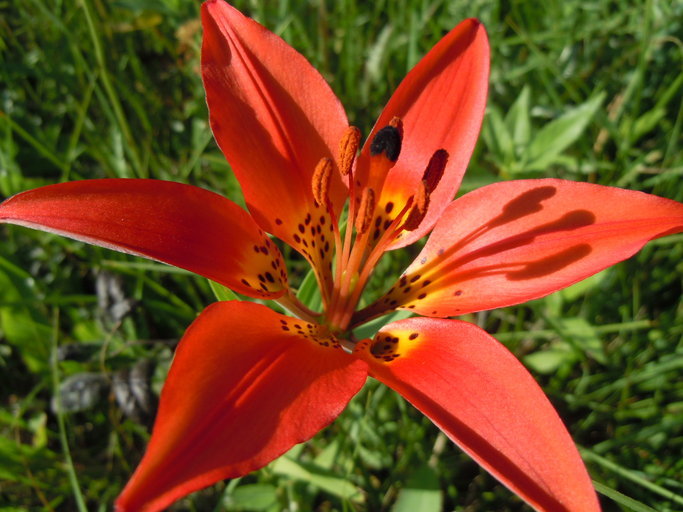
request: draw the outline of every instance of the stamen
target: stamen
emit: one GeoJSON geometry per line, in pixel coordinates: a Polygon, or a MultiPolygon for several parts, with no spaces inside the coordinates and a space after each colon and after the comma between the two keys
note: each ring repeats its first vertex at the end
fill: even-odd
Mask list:
{"type": "Polygon", "coordinates": [[[379,130],[375,135],[370,146],[370,152],[372,156],[376,156],[382,154],[389,160],[392,162],[396,162],[400,154],[402,141],[402,124],[400,129],[392,125],[388,125],[379,130]]]}
{"type": "Polygon", "coordinates": [[[350,125],[340,142],[339,151],[340,172],[343,176],[347,176],[351,172],[357,153],[360,143],[361,134],[359,129],[350,125]]]}
{"type": "Polygon", "coordinates": [[[402,140],[404,135],[403,124],[401,118],[394,116],[390,122],[389,125],[397,129],[402,140]]]}
{"type": "Polygon", "coordinates": [[[322,158],[317,165],[314,171],[312,179],[312,193],[317,204],[326,207],[329,196],[330,179],[333,169],[333,164],[331,158],[322,158]]]}
{"type": "Polygon", "coordinates": [[[429,196],[430,192],[428,191],[426,182],[423,180],[420,185],[416,194],[413,196],[414,200],[414,205],[402,227],[404,230],[411,231],[415,230],[425,217],[429,203],[429,196]]]}
{"type": "Polygon", "coordinates": [[[423,181],[428,193],[432,193],[436,188],[442,177],[447,164],[449,155],[447,151],[443,149],[439,149],[432,155],[423,175],[423,181]]]}
{"type": "Polygon", "coordinates": [[[363,190],[357,214],[355,220],[355,225],[357,232],[361,234],[366,232],[370,225],[372,220],[375,207],[375,197],[373,189],[367,188],[363,190]]]}

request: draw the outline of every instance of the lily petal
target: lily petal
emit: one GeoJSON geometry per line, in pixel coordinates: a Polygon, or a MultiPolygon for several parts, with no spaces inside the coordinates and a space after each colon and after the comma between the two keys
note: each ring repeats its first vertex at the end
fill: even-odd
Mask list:
{"type": "Polygon", "coordinates": [[[518,304],[547,295],[579,281],[631,256],[650,240],[683,230],[683,204],[640,192],[564,180],[546,179],[502,182],[481,188],[454,201],[443,214],[422,251],[393,290],[373,306],[392,304],[429,316],[450,316],[518,304]]]}
{"type": "MultiPolygon", "coordinates": [[[[459,24],[433,47],[429,52],[408,74],[392,96],[378,120],[368,140],[371,141],[375,133],[389,123],[394,116],[402,119],[404,134],[401,151],[397,162],[387,177],[377,210],[383,212],[388,202],[401,206],[414,194],[432,155],[439,149],[445,149],[449,155],[448,162],[438,186],[431,194],[429,208],[419,227],[413,231],[404,233],[390,248],[399,248],[414,242],[429,232],[457,192],[476,143],[485,111],[489,73],[489,45],[484,27],[476,19],[468,19],[459,24]]],[[[369,161],[369,144],[365,145],[360,163],[369,161]]],[[[360,181],[367,180],[368,166],[359,168],[360,181]]]]}
{"type": "Polygon", "coordinates": [[[334,420],[362,386],[368,374],[366,365],[345,352],[321,332],[321,327],[278,314],[262,305],[240,302],[219,302],[208,307],[189,328],[179,345],[161,396],[159,409],[151,440],[142,461],[116,503],[118,511],[159,511],[180,497],[222,479],[237,477],[264,466],[296,444],[307,440],[334,420]]]}
{"type": "Polygon", "coordinates": [[[167,181],[134,179],[103,179],[78,181],[42,187],[15,195],[0,205],[0,222],[15,224],[58,234],[96,245],[161,261],[206,277],[251,297],[274,298],[281,296],[287,287],[287,277],[284,262],[278,249],[254,222],[246,211],[224,197],[201,188],[167,181]]]}
{"type": "MultiPolygon", "coordinates": [[[[202,5],[202,21],[204,30],[201,66],[213,134],[241,184],[249,210],[262,228],[294,246],[293,237],[297,227],[310,213],[316,220],[326,211],[314,211],[311,183],[316,164],[324,157],[336,160],[338,146],[348,126],[346,115],[339,101],[322,77],[305,58],[277,36],[221,0],[209,0],[202,5]]],[[[330,188],[330,198],[338,214],[346,197],[346,189],[338,173],[333,173],[330,188]]]]}
{"type": "Polygon", "coordinates": [[[505,347],[477,326],[456,320],[411,318],[387,325],[379,332],[374,341],[366,340],[358,344],[356,354],[368,363],[371,375],[398,392],[428,417],[457,444],[493,475],[537,510],[551,512],[591,512],[600,510],[591,481],[573,442],[553,407],[531,375],[505,347]]]}

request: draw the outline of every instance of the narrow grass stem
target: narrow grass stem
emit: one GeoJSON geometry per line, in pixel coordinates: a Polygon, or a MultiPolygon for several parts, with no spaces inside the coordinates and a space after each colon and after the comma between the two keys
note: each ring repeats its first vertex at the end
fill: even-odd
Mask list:
{"type": "Polygon", "coordinates": [[[118,97],[110,79],[103,52],[102,47],[95,25],[92,11],[89,0],[80,0],[85,16],[89,34],[92,42],[97,64],[100,69],[102,83],[110,102],[113,111],[120,129],[126,142],[126,150],[131,158],[135,173],[141,175],[138,177],[147,177],[147,173],[142,165],[142,161],[136,148],[135,141],[127,121],[118,97]]]}
{"type": "Polygon", "coordinates": [[[87,512],[85,502],[81,491],[71,455],[66,433],[66,429],[62,407],[60,393],[60,382],[57,358],[57,343],[59,327],[58,309],[55,308],[53,318],[54,331],[53,329],[50,363],[52,378],[53,393],[58,427],[58,433],[61,446],[65,461],[66,469],[75,502],[79,512],[87,512]]]}

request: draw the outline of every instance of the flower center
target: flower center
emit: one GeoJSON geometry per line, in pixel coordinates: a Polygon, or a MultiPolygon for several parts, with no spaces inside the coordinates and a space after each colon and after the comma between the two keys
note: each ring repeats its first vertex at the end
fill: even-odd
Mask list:
{"type": "MultiPolygon", "coordinates": [[[[385,189],[385,183],[400,155],[403,137],[403,126],[400,118],[394,118],[388,125],[377,131],[370,143],[368,160],[362,163],[369,169],[364,184],[354,176],[356,159],[360,145],[360,131],[350,126],[340,142],[338,171],[348,183],[349,198],[344,221],[339,223],[329,196],[330,183],[336,164],[329,158],[321,159],[313,173],[311,188],[316,207],[325,210],[314,230],[322,225],[332,231],[328,234],[334,243],[334,266],[332,260],[330,240],[325,240],[325,254],[330,253],[324,266],[317,265],[308,254],[303,253],[315,267],[325,307],[323,323],[335,334],[344,333],[348,327],[361,295],[378,261],[391,244],[405,231],[412,231],[418,227],[427,213],[430,195],[441,180],[448,157],[447,151],[440,149],[434,153],[417,187],[408,194],[385,189]],[[329,225],[325,226],[325,220],[329,218],[329,225]]],[[[301,225],[305,230],[296,237],[302,240],[308,226],[301,225]]],[[[310,240],[304,250],[310,251],[310,240]]]]}

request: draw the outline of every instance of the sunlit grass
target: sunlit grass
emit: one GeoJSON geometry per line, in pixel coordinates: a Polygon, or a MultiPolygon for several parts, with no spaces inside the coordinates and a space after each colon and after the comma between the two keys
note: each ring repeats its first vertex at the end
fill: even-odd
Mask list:
{"type": "MultiPolygon", "coordinates": [[[[683,85],[682,4],[666,1],[546,0],[542,2],[389,0],[381,1],[253,0],[234,3],[297,47],[320,69],[347,108],[350,120],[365,132],[408,69],[449,29],[465,17],[477,16],[487,25],[492,45],[491,94],[483,134],[462,189],[510,178],[557,177],[627,187],[683,201],[683,85]]],[[[2,227],[0,239],[0,506],[8,510],[77,510],[78,487],[89,510],[107,510],[133,470],[146,444],[151,415],[137,399],[116,400],[136,370],[157,394],[175,343],[196,313],[215,299],[206,281],[176,270],[23,228],[2,227]],[[54,392],[77,374],[93,375],[81,392],[63,393],[61,417],[51,405],[54,392]]],[[[105,177],[149,177],[194,183],[240,200],[238,184],[212,140],[198,70],[200,35],[197,3],[184,1],[6,1],[0,21],[0,192],[3,198],[25,189],[64,180],[105,177]]],[[[536,375],[580,446],[607,510],[683,510],[683,281],[683,240],[679,235],[653,243],[632,259],[585,282],[530,304],[469,317],[508,345],[536,375]]],[[[334,424],[290,456],[250,476],[215,486],[182,501],[177,510],[410,510],[529,510],[443,437],[433,425],[399,397],[373,381],[334,424]]],[[[397,254],[382,262],[372,285],[379,290],[410,260],[397,254]]]]}

